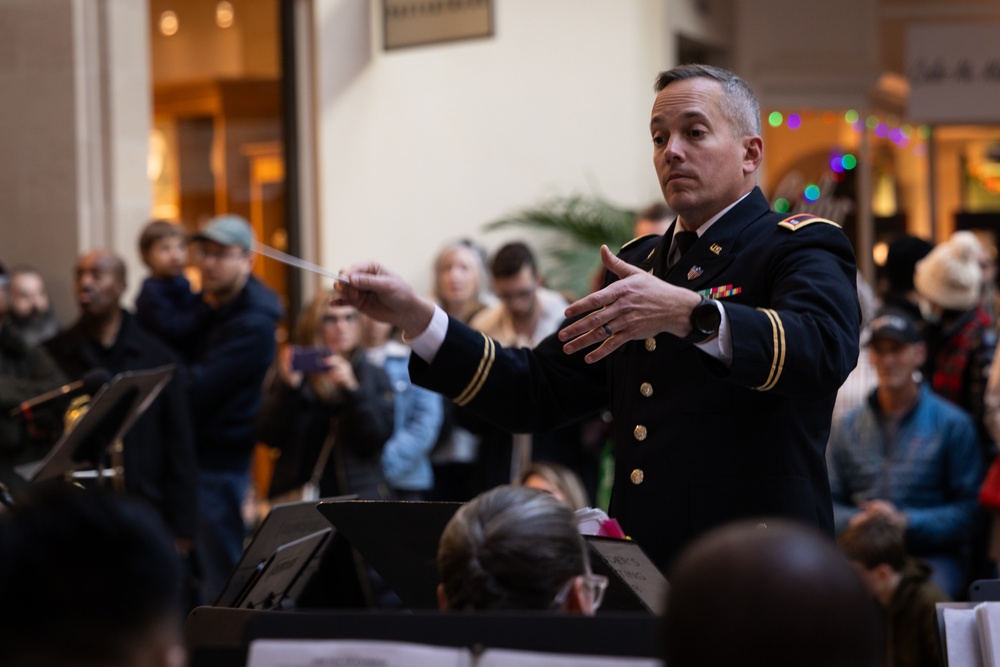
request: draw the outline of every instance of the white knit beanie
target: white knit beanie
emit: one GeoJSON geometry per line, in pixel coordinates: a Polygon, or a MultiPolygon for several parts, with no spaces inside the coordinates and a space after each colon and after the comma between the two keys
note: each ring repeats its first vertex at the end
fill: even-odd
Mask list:
{"type": "Polygon", "coordinates": [[[928,255],[916,263],[914,275],[914,286],[921,296],[938,306],[946,309],[962,311],[970,309],[978,302],[981,289],[982,273],[979,262],[979,257],[982,251],[981,245],[973,233],[968,231],[958,231],[953,234],[949,240],[934,247],[928,255]]]}

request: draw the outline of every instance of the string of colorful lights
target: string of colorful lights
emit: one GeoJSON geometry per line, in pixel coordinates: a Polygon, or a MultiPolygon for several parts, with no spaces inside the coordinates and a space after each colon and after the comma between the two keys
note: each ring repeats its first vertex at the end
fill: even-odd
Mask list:
{"type": "MultiPolygon", "coordinates": [[[[833,125],[839,118],[858,133],[869,131],[877,138],[888,140],[901,149],[911,147],[915,154],[921,157],[926,156],[926,142],[932,130],[928,125],[915,126],[908,123],[901,123],[898,117],[891,115],[883,117],[876,114],[870,114],[864,118],[854,109],[849,109],[841,117],[837,112],[807,110],[785,114],[779,111],[771,111],[767,116],[767,123],[772,128],[778,129],[783,127],[791,131],[799,130],[805,121],[819,118],[824,124],[833,125]]],[[[830,153],[829,165],[833,180],[837,182],[842,181],[846,173],[856,168],[858,161],[856,155],[835,147],[830,153]]],[[[1000,194],[1000,179],[987,174],[980,176],[973,174],[990,191],[1000,194]]],[[[822,195],[818,185],[810,183],[803,188],[802,196],[806,201],[815,202],[822,195]]],[[[792,206],[786,198],[778,198],[772,203],[777,212],[787,212],[792,206]]]]}

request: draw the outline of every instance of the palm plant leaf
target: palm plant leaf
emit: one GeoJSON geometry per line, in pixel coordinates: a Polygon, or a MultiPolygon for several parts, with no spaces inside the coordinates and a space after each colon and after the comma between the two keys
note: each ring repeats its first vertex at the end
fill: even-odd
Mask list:
{"type": "Polygon", "coordinates": [[[556,233],[558,241],[548,245],[544,250],[551,261],[551,268],[547,276],[550,287],[567,292],[578,297],[589,293],[595,273],[600,270],[599,247],[605,243],[615,252],[632,237],[635,211],[617,207],[598,197],[576,196],[553,198],[536,207],[530,207],[485,225],[486,231],[515,226],[556,233]]]}

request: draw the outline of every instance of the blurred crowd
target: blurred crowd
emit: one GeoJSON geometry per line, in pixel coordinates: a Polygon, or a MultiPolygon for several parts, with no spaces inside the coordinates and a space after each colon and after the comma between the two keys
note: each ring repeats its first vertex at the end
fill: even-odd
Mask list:
{"type": "MultiPolygon", "coordinates": [[[[409,382],[409,349],[397,331],[331,299],[332,290],[319,290],[288,327],[287,341],[278,345],[276,333],[285,315],[280,297],[254,277],[253,231],[243,218],[224,214],[192,236],[173,222],[152,221],[136,245],[148,270],[134,304],[123,303],[128,279],[123,259],[105,248],[84,252],[68,275],[80,310],[74,321],[60,328],[39,272],[23,262],[0,272],[0,478],[9,505],[30,489],[31,469],[86,411],[99,389],[78,381],[99,369],[106,377],[171,366],[171,380],[128,430],[116,452],[114,443],[80,463],[117,472],[128,496],[139,499],[160,516],[184,564],[185,606],[214,601],[269,503],[340,495],[369,499],[470,501],[443,537],[441,607],[515,606],[536,596],[544,608],[554,596],[567,609],[594,612],[607,582],[592,574],[573,530],[552,552],[566,572],[543,568],[551,577],[534,593],[469,588],[467,551],[478,532],[466,524],[520,507],[518,518],[539,502],[535,490],[523,496],[517,487],[539,490],[570,507],[570,513],[539,504],[542,527],[571,522],[571,510],[598,506],[610,462],[606,413],[546,434],[509,434],[409,382]],[[66,386],[65,396],[35,404],[31,399],[66,386]]],[[[839,545],[888,617],[901,664],[916,664],[937,649],[925,640],[934,602],[965,599],[971,581],[996,577],[1000,551],[1000,474],[990,475],[1000,437],[1000,365],[995,356],[998,329],[996,248],[971,232],[959,231],[937,244],[909,235],[893,239],[877,285],[857,277],[863,320],[859,364],[838,393],[827,457],[839,545]]],[[[433,299],[444,311],[507,346],[532,347],[559,328],[568,298],[547,287],[533,251],[524,242],[507,243],[489,257],[475,242],[464,238],[444,246],[433,262],[433,299]]],[[[640,214],[636,233],[660,233],[673,214],[661,205],[640,214]]]]}

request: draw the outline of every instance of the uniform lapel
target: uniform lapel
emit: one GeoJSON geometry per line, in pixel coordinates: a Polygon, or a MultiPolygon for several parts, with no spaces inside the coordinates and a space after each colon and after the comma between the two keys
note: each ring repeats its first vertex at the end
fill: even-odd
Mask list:
{"type": "Polygon", "coordinates": [[[696,291],[713,284],[732,262],[735,258],[734,248],[738,238],[746,228],[768,211],[769,207],[759,188],[755,188],[753,192],[716,222],[700,237],[685,255],[666,275],[665,279],[670,283],[696,291]]]}
{"type": "Polygon", "coordinates": [[[664,278],[666,271],[666,265],[672,241],[675,225],[677,224],[676,220],[663,235],[660,241],[646,259],[638,265],[645,271],[652,271],[656,277],[664,278]]]}

